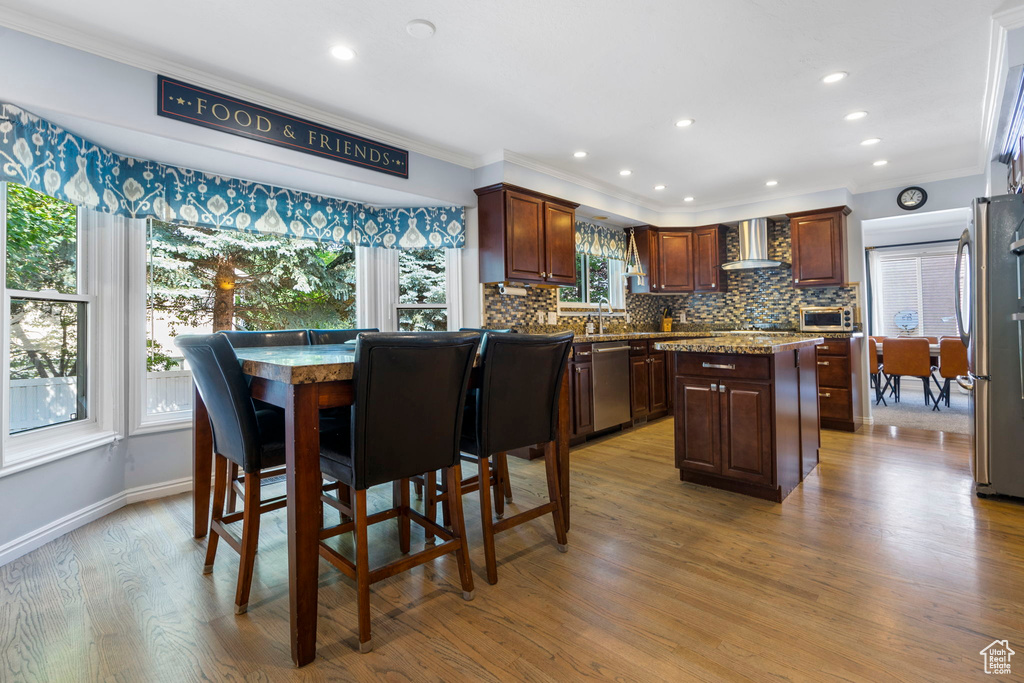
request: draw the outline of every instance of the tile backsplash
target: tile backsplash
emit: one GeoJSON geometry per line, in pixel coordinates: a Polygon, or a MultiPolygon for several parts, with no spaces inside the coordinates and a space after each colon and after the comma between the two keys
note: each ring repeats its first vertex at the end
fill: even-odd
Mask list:
{"type": "MultiPolygon", "coordinates": [[[[741,329],[756,325],[778,329],[795,329],[798,325],[799,307],[811,305],[859,305],[856,287],[793,288],[791,267],[785,266],[776,268],[727,272],[728,288],[725,292],[665,295],[626,294],[626,309],[631,320],[627,325],[623,318],[614,318],[611,327],[654,331],[659,329],[662,313],[666,307],[671,311],[676,331],[690,328],[741,329]],[[680,313],[686,313],[687,324],[680,324],[680,313]]],[[[555,288],[530,287],[525,296],[500,295],[496,285],[484,285],[484,328],[512,328],[523,331],[552,331],[558,329],[582,330],[586,318],[559,315],[557,326],[538,324],[537,312],[557,311],[557,297],[555,288]]],[[[788,264],[791,260],[789,223],[781,220],[768,230],[770,257],[788,264]]],[[[738,231],[731,228],[726,234],[727,258],[734,261],[739,255],[738,231]]]]}

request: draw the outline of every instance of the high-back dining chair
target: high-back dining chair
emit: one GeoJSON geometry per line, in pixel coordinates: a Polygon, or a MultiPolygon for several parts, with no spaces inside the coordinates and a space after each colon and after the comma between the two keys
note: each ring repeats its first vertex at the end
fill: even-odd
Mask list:
{"type": "Polygon", "coordinates": [[[460,328],[460,331],[469,332],[476,332],[481,334],[490,333],[512,333],[512,328],[498,329],[476,328],[460,328]]]}
{"type": "Polygon", "coordinates": [[[884,396],[884,392],[888,387],[888,382],[883,389],[882,383],[884,376],[883,368],[885,364],[879,363],[878,356],[877,343],[875,337],[869,337],[869,373],[872,384],[875,390],[876,406],[880,403],[887,405],[884,396]]]}
{"type": "Polygon", "coordinates": [[[285,425],[283,415],[276,411],[256,409],[248,385],[232,346],[223,334],[183,335],[175,338],[175,344],[188,362],[196,386],[208,412],[213,435],[215,458],[215,478],[209,540],[203,573],[212,572],[219,539],[223,537],[240,556],[235,602],[235,614],[244,613],[247,609],[258,542],[260,514],[284,507],[286,503],[285,495],[262,502],[260,480],[278,473],[267,469],[283,465],[285,461],[285,425]],[[224,514],[229,465],[243,469],[245,479],[243,512],[224,514]],[[228,532],[225,525],[239,520],[243,521],[241,538],[237,539],[228,532]]]}
{"type": "Polygon", "coordinates": [[[322,329],[324,330],[312,329],[309,330],[310,343],[314,345],[335,344],[340,344],[348,342],[357,338],[360,333],[371,332],[379,332],[379,328],[362,328],[360,329],[322,329]]]}
{"type": "Polygon", "coordinates": [[[269,347],[276,346],[310,345],[308,331],[304,329],[294,329],[292,330],[258,331],[240,330],[227,330],[219,332],[230,341],[233,348],[269,347]]]}
{"type": "MultiPolygon", "coordinates": [[[[467,408],[461,443],[463,458],[474,459],[479,463],[475,487],[479,491],[487,580],[492,584],[497,582],[495,535],[548,513],[552,515],[558,549],[563,552],[568,549],[555,458],[558,403],[571,345],[574,335],[568,332],[547,335],[511,334],[485,335],[481,353],[483,368],[481,385],[473,406],[467,408]],[[491,515],[490,457],[505,458],[508,450],[543,443],[549,502],[494,522],[491,515]]],[[[449,507],[454,507],[456,495],[450,488],[440,496],[449,507]]],[[[500,496],[500,488],[495,481],[495,497],[500,496]]]]}
{"type": "Polygon", "coordinates": [[[925,394],[925,405],[936,402],[929,381],[931,377],[930,346],[927,338],[918,337],[914,338],[887,338],[883,345],[883,364],[885,373],[893,384],[895,401],[900,402],[900,381],[903,376],[915,377],[922,380],[925,394]]]}
{"type": "Polygon", "coordinates": [[[959,337],[945,337],[940,340],[939,366],[938,370],[940,376],[944,381],[941,387],[939,400],[944,400],[945,406],[950,407],[950,397],[951,383],[956,377],[968,375],[968,367],[967,348],[959,337]]]}
{"type": "Polygon", "coordinates": [[[449,553],[456,554],[464,599],[471,600],[474,590],[461,503],[461,467],[459,443],[467,391],[479,341],[478,334],[455,332],[363,333],[356,343],[352,416],[349,428],[335,434],[321,434],[321,472],[352,488],[352,503],[324,495],[322,499],[344,514],[341,524],[321,530],[321,555],[342,572],[356,581],[360,652],[371,651],[369,585],[449,553]],[[415,521],[445,542],[370,571],[367,545],[368,525],[394,518],[399,520],[399,549],[404,553],[410,552],[410,521],[415,521]],[[452,530],[446,530],[410,507],[409,477],[444,469],[449,489],[455,492],[451,508],[452,530]],[[395,481],[392,509],[372,515],[367,514],[367,488],[395,481]],[[354,531],[355,561],[350,560],[324,540],[354,531]]]}

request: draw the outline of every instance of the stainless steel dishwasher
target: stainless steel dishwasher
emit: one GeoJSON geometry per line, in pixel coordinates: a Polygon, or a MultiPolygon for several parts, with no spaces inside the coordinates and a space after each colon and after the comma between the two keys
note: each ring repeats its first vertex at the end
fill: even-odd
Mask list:
{"type": "Polygon", "coordinates": [[[631,420],[629,365],[629,343],[625,341],[593,343],[593,365],[594,429],[596,431],[627,422],[631,420]]]}

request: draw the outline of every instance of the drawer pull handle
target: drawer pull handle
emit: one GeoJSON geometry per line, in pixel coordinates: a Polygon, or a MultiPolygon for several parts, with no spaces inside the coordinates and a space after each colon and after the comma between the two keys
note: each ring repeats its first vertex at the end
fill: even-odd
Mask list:
{"type": "Polygon", "coordinates": [[[579,374],[581,373],[581,368],[577,366],[575,369],[576,373],[579,374]]]}
{"type": "Polygon", "coordinates": [[[591,354],[591,352],[580,352],[576,353],[576,356],[590,356],[591,354]]]}
{"type": "Polygon", "coordinates": [[[711,392],[714,393],[718,391],[718,385],[716,384],[711,384],[710,387],[711,392]]]}
{"type": "Polygon", "coordinates": [[[729,370],[735,370],[736,366],[733,364],[718,364],[703,362],[702,365],[703,368],[709,368],[729,370]]]}
{"type": "Polygon", "coordinates": [[[724,393],[726,392],[726,388],[725,385],[719,385],[719,391],[720,393],[724,393]]]}
{"type": "Polygon", "coordinates": [[[824,398],[830,398],[831,396],[830,392],[829,394],[828,392],[824,393],[819,392],[819,397],[824,398]]]}
{"type": "Polygon", "coordinates": [[[821,345],[817,347],[819,351],[819,352],[824,351],[829,351],[830,347],[826,345],[821,345]]]}
{"type": "Polygon", "coordinates": [[[829,366],[831,362],[827,361],[817,361],[817,365],[822,366],[829,366]]]}

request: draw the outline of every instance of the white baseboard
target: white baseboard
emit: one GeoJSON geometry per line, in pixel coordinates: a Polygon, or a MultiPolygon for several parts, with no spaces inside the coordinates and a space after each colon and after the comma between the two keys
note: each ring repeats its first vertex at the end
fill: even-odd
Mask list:
{"type": "Polygon", "coordinates": [[[72,513],[0,546],[0,567],[36,549],[44,544],[127,505],[152,499],[173,495],[191,490],[192,486],[192,476],[156,484],[137,487],[123,491],[72,513]]]}

